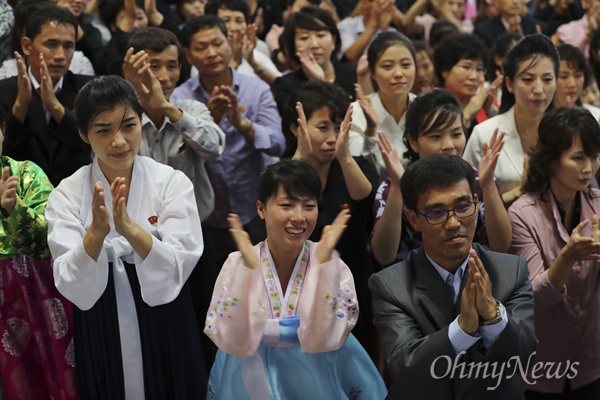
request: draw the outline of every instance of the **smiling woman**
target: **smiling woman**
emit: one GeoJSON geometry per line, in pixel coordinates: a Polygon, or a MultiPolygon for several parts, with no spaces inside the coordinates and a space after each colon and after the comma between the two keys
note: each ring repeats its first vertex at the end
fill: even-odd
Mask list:
{"type": "Polygon", "coordinates": [[[334,249],[345,230],[350,216],[348,210],[342,210],[324,230],[318,243],[308,240],[316,226],[319,213],[317,205],[321,194],[321,181],[316,171],[304,161],[285,160],[267,167],[261,176],[258,192],[257,212],[265,220],[267,239],[253,247],[236,214],[229,215],[230,229],[239,251],[231,254],[222,269],[214,289],[211,307],[206,318],[205,332],[220,348],[209,379],[209,396],[216,399],[316,398],[384,399],[386,392],[385,385],[366,352],[350,332],[358,321],[359,309],[352,274],[334,249]],[[289,365],[294,365],[294,371],[290,372],[289,365]]]}
{"type": "Polygon", "coordinates": [[[142,132],[140,119],[143,111],[133,86],[120,77],[108,76],[95,79],[82,88],[75,102],[78,126],[82,139],[90,144],[95,155],[92,165],[84,167],[62,182],[51,194],[46,211],[49,228],[48,241],[54,260],[54,278],[58,290],[74,304],[75,348],[78,387],[82,398],[98,399],[111,398],[201,398],[205,396],[206,382],[200,339],[187,280],[203,251],[203,238],[192,184],[183,173],[145,157],[138,156],[142,132]]]}

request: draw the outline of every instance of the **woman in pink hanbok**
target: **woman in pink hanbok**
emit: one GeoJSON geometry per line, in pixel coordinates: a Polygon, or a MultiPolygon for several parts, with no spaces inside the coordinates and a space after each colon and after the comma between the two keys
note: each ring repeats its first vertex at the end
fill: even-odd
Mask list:
{"type": "Polygon", "coordinates": [[[212,303],[206,318],[205,332],[220,349],[210,375],[208,398],[265,399],[335,398],[346,399],[383,399],[387,392],[381,377],[365,351],[351,333],[358,317],[358,306],[352,273],[334,249],[350,217],[349,210],[342,210],[332,224],[325,228],[318,244],[308,240],[317,222],[321,183],[318,173],[304,161],[286,160],[270,166],[262,174],[258,191],[257,212],[266,223],[267,239],[256,246],[252,245],[237,216],[232,214],[228,220],[239,251],[231,254],[222,269],[214,289],[212,303]]]}

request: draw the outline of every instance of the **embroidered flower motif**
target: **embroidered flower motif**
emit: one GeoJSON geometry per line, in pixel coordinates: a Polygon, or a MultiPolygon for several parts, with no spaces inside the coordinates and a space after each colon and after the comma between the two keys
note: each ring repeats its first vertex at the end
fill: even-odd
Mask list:
{"type": "Polygon", "coordinates": [[[357,386],[353,386],[348,393],[348,396],[349,400],[357,400],[359,399],[361,394],[362,394],[362,390],[357,386]]]}
{"type": "Polygon", "coordinates": [[[152,225],[156,225],[158,220],[158,216],[152,216],[148,218],[149,223],[152,225]]]}

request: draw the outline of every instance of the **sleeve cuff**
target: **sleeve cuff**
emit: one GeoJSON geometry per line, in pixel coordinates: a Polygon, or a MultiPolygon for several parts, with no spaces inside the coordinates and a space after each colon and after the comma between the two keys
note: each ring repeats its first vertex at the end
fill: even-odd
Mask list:
{"type": "Polygon", "coordinates": [[[481,339],[481,335],[477,332],[473,335],[467,334],[460,326],[458,322],[458,315],[455,320],[450,324],[448,332],[448,337],[457,355],[467,350],[474,345],[477,341],[481,339]]]}

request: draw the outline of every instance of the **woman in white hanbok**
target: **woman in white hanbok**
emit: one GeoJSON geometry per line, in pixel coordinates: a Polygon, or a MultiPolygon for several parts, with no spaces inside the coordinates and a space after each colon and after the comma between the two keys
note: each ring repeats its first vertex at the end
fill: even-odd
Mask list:
{"type": "MultiPolygon", "coordinates": [[[[46,210],[49,231],[48,242],[54,261],[54,280],[59,291],[74,304],[74,328],[77,383],[81,399],[198,399],[206,394],[206,378],[200,340],[187,280],[202,253],[204,243],[192,184],[183,173],[137,154],[141,144],[141,105],[133,87],[120,77],[108,76],[92,80],[82,88],[75,102],[78,126],[82,139],[91,146],[94,153],[93,163],[67,178],[51,193],[46,210]]],[[[158,83],[148,68],[148,88],[160,90],[158,83]]]]}
{"type": "Polygon", "coordinates": [[[223,267],[216,283],[211,306],[206,319],[205,331],[220,349],[210,375],[208,398],[224,399],[384,399],[387,392],[384,383],[368,355],[351,333],[358,317],[358,305],[352,273],[334,249],[350,217],[348,209],[341,211],[331,225],[325,227],[318,244],[308,240],[317,222],[321,182],[315,170],[304,161],[286,160],[269,166],[261,176],[257,206],[259,216],[266,221],[267,239],[253,247],[236,214],[229,217],[230,230],[240,251],[231,254],[223,267]]]}

